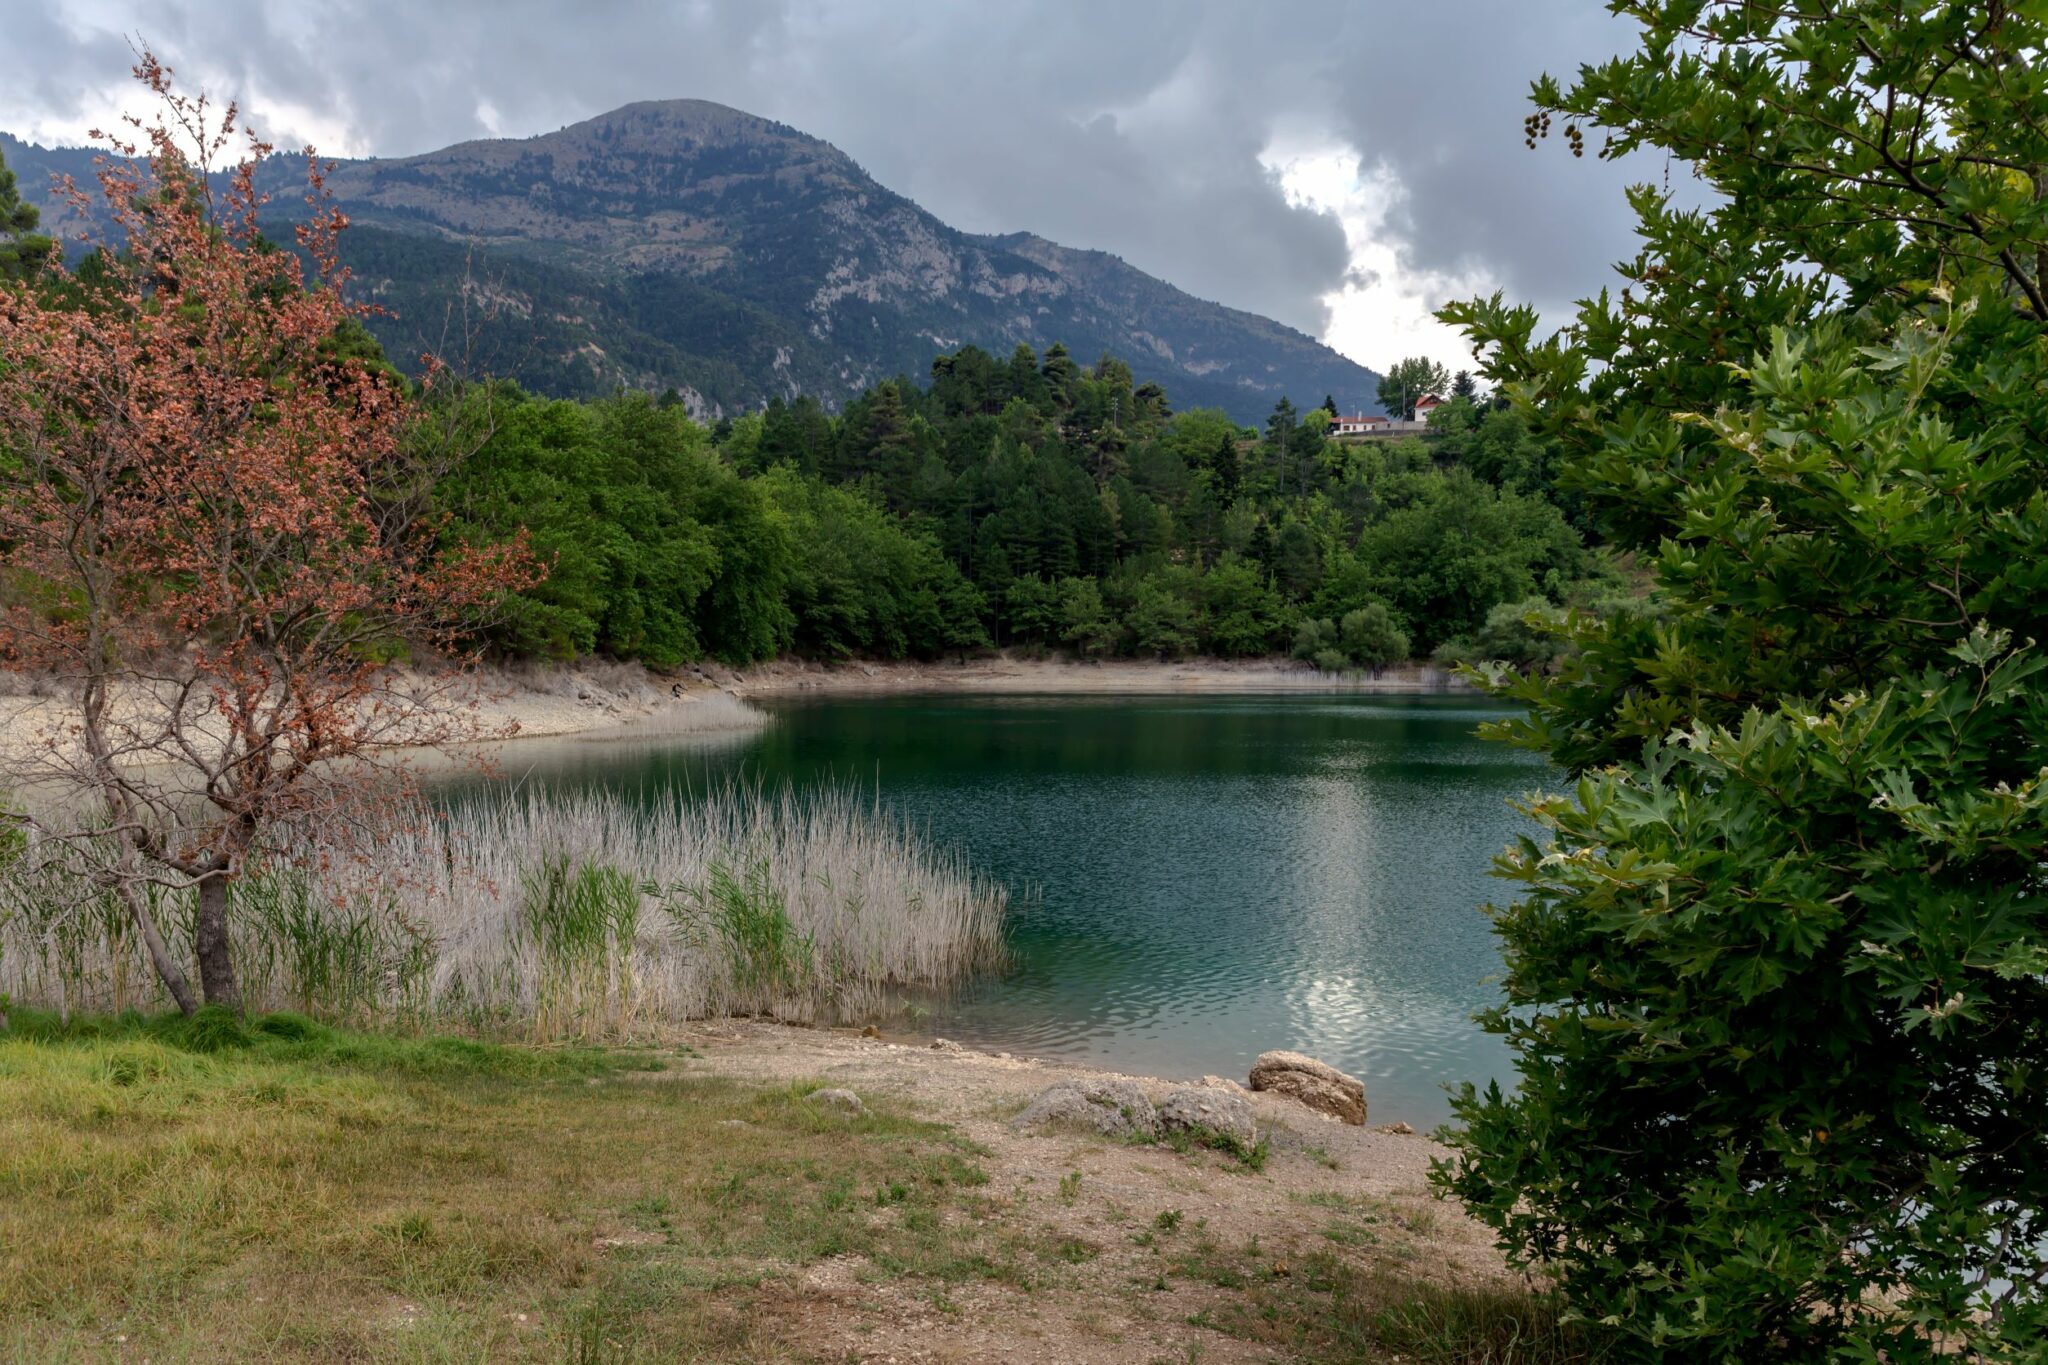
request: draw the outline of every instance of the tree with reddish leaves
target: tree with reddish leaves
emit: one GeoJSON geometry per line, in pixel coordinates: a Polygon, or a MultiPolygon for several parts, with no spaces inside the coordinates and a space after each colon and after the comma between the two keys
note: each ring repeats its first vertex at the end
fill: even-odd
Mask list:
{"type": "MultiPolygon", "coordinates": [[[[335,340],[363,310],[346,298],[335,246],[347,218],[326,198],[323,165],[307,152],[307,207],[294,252],[271,248],[258,233],[257,165],[272,149],[241,128],[237,110],[175,91],[170,72],[145,50],[134,73],[159,103],[158,117],[107,141],[97,193],[116,232],[75,274],[55,266],[36,284],[0,284],[0,664],[47,671],[64,681],[64,716],[7,775],[20,788],[56,794],[28,816],[47,855],[69,858],[124,902],[168,992],[187,1013],[200,1003],[152,915],[152,886],[196,892],[193,948],[205,1002],[240,1007],[228,933],[229,888],[266,848],[328,846],[356,817],[372,784],[404,780],[403,750],[485,738],[460,642],[480,612],[536,575],[523,546],[458,547],[422,511],[439,459],[408,430],[417,413],[392,372],[346,356],[335,340]],[[403,650],[446,660],[433,670],[387,666],[403,650]]],[[[92,195],[67,184],[81,209],[92,195]]]]}

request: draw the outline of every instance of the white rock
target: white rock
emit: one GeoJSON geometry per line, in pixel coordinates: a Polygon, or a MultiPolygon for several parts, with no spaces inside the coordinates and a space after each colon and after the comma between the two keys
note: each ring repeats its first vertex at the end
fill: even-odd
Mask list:
{"type": "Polygon", "coordinates": [[[1169,1132],[1214,1133],[1233,1139],[1248,1147],[1257,1141],[1256,1123],[1249,1101],[1240,1095],[1209,1087],[1191,1087],[1172,1091],[1157,1105],[1161,1126],[1169,1132]]]}
{"type": "Polygon", "coordinates": [[[1133,1081],[1085,1080],[1059,1083],[1045,1090],[1012,1125],[1020,1130],[1052,1126],[1078,1127],[1113,1137],[1156,1137],[1160,1130],[1159,1114],[1141,1089],[1133,1081]]]}

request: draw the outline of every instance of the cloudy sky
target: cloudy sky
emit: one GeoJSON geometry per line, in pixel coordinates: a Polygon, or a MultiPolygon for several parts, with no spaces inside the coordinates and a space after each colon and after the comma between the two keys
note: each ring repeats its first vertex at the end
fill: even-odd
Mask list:
{"type": "Polygon", "coordinates": [[[1561,320],[1573,299],[1606,284],[1611,263],[1633,252],[1621,187],[1662,169],[1572,160],[1559,139],[1528,152],[1520,130],[1529,80],[1618,52],[1632,35],[1595,0],[984,0],[580,0],[322,0],[8,0],[8,42],[0,50],[0,128],[37,142],[78,142],[132,98],[126,86],[131,40],[147,40],[187,84],[238,98],[272,140],[342,155],[406,155],[474,137],[541,133],[640,98],[705,97],[783,121],[836,143],[881,180],[964,230],[1032,230],[1069,245],[1109,250],[1193,293],[1287,321],[1375,368],[1417,351],[1463,364],[1462,343],[1427,314],[1447,299],[1500,288],[1561,320]]]}

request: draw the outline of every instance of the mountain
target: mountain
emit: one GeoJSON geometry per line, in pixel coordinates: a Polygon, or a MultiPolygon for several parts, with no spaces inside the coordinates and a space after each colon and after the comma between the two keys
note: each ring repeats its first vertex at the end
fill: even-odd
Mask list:
{"type": "MultiPolygon", "coordinates": [[[[883,377],[925,373],[933,356],[971,342],[1004,357],[1017,345],[1064,344],[1083,364],[1108,351],[1165,386],[1177,406],[1221,405],[1242,421],[1259,421],[1282,394],[1304,407],[1331,393],[1348,407],[1371,406],[1377,377],[1306,335],[1268,319],[1194,298],[1106,253],[1068,248],[1025,232],[991,237],[960,232],[877,182],[834,146],[784,125],[706,101],[639,102],[542,137],[467,142],[415,157],[338,162],[329,186],[355,222],[344,249],[365,293],[388,311],[371,325],[396,359],[434,348],[546,392],[586,395],[620,387],[681,390],[700,413],[730,412],[803,391],[835,404],[883,377]]],[[[88,175],[90,152],[36,147],[0,135],[0,149],[31,193],[57,172],[88,175]]],[[[279,205],[295,205],[290,160],[273,168],[279,205]]]]}

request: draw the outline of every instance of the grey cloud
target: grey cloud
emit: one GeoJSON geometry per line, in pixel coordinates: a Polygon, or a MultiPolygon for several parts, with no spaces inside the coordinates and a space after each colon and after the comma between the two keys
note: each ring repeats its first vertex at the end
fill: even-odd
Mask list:
{"type": "MultiPolygon", "coordinates": [[[[1415,264],[1446,271],[1482,264],[1515,296],[1537,302],[1552,312],[1607,283],[1611,263],[1634,253],[1633,222],[1623,201],[1625,185],[1660,172],[1640,158],[1622,164],[1569,156],[1560,137],[1527,150],[1522,127],[1530,82],[1545,71],[1567,78],[1583,63],[1598,62],[1626,48],[1634,38],[1632,26],[1581,0],[1530,0],[1516,5],[1450,4],[1417,6],[1403,26],[1405,41],[1421,52],[1447,54],[1452,64],[1433,80],[1345,82],[1335,101],[1345,134],[1362,149],[1380,149],[1409,192],[1399,232],[1415,264]]],[[[1365,25],[1355,13],[1347,19],[1347,36],[1365,25]]]]}
{"type": "Polygon", "coordinates": [[[342,127],[355,150],[395,156],[489,134],[481,104],[511,136],[546,131],[639,98],[706,97],[779,119],[838,144],[883,181],[963,229],[1036,231],[1068,245],[1108,250],[1194,293],[1317,331],[1324,320],[1318,297],[1341,283],[1348,260],[1335,220],[1288,204],[1257,158],[1276,130],[1320,130],[1345,139],[1409,190],[1395,227],[1406,260],[1422,270],[1486,269],[1513,293],[1553,309],[1605,282],[1607,264],[1632,249],[1619,189],[1629,171],[1522,147],[1519,126],[1529,79],[1611,54],[1629,39],[1627,29],[1584,0],[1475,0],[1401,4],[1314,0],[1247,5],[1226,0],[1015,0],[1009,4],[907,5],[880,0],[696,3],[346,0],[317,7],[251,0],[107,0],[91,19],[69,0],[31,0],[0,57],[0,128],[93,119],[129,63],[126,36],[140,31],[191,82],[246,98],[256,119],[285,143],[342,127]]]}

